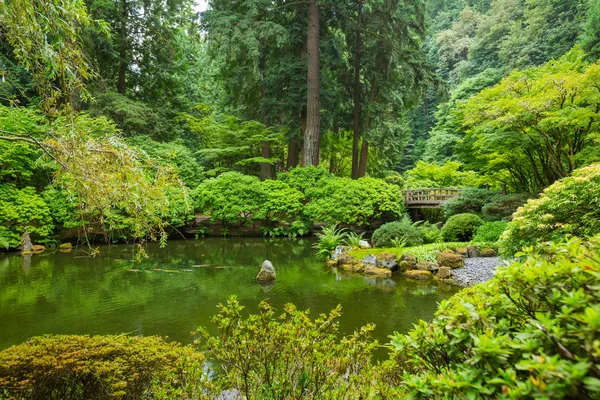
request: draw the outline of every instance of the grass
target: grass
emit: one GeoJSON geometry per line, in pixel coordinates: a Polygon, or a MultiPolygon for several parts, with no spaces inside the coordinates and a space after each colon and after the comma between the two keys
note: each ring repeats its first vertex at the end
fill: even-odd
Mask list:
{"type": "Polygon", "coordinates": [[[381,248],[361,249],[351,250],[348,254],[357,259],[361,259],[370,254],[377,255],[384,252],[388,252],[399,257],[405,254],[413,255],[420,261],[435,261],[438,252],[448,249],[454,250],[457,248],[466,247],[472,245],[477,245],[480,249],[487,248],[498,249],[497,243],[454,242],[444,242],[442,243],[435,243],[423,245],[399,248],[381,248]]]}

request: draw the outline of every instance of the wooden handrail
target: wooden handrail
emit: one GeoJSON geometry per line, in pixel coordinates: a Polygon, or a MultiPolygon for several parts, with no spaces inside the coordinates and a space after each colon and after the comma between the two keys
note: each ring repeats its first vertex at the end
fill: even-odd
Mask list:
{"type": "Polygon", "coordinates": [[[452,198],[458,197],[460,195],[461,189],[453,188],[419,188],[417,189],[408,189],[403,191],[405,204],[409,205],[412,204],[419,204],[438,205],[452,198]]]}

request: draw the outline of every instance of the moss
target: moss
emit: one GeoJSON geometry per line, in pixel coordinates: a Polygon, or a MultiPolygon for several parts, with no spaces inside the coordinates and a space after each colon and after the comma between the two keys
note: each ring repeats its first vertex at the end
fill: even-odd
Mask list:
{"type": "Polygon", "coordinates": [[[409,254],[415,256],[420,261],[436,261],[437,253],[448,249],[455,250],[458,248],[464,248],[471,245],[476,245],[480,248],[487,248],[498,249],[497,245],[493,243],[456,242],[450,242],[446,243],[437,243],[401,248],[381,248],[361,249],[351,250],[348,254],[354,258],[360,260],[369,254],[378,255],[385,252],[393,254],[398,258],[405,254],[409,254]]]}

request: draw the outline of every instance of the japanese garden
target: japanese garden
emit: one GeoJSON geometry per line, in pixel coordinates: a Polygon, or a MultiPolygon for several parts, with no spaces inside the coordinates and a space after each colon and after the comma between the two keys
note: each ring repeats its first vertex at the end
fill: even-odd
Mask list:
{"type": "Polygon", "coordinates": [[[600,0],[0,0],[0,399],[600,399],[600,0]]]}

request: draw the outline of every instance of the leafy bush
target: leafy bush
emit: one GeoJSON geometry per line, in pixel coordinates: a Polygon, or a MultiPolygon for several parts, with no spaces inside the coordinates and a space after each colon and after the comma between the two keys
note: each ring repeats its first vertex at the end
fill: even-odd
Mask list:
{"type": "Polygon", "coordinates": [[[481,210],[485,219],[492,221],[501,220],[510,220],[515,211],[521,206],[526,203],[528,199],[535,197],[535,195],[528,193],[520,193],[522,194],[505,195],[507,196],[497,195],[492,198],[491,201],[484,205],[481,210]]]}
{"type": "Polygon", "coordinates": [[[24,232],[29,232],[34,242],[39,241],[43,242],[52,235],[54,227],[49,207],[40,195],[38,195],[33,187],[27,187],[19,190],[14,184],[5,183],[0,185],[0,226],[5,228],[3,235],[8,242],[11,248],[15,248],[19,246],[21,242],[21,237],[24,232]]]}
{"type": "Polygon", "coordinates": [[[364,232],[358,234],[354,232],[348,232],[344,241],[344,245],[351,247],[360,247],[360,241],[364,240],[364,232]]]}
{"type": "Polygon", "coordinates": [[[384,224],[373,232],[372,241],[375,246],[382,247],[390,247],[394,246],[394,241],[404,241],[405,246],[415,246],[422,243],[422,238],[419,230],[412,222],[408,216],[404,216],[401,220],[384,224]]]}
{"type": "Polygon", "coordinates": [[[452,198],[443,204],[444,213],[446,217],[451,217],[451,216],[463,213],[467,213],[482,214],[482,208],[492,200],[498,193],[498,192],[482,189],[468,189],[461,192],[459,197],[452,198]]]}
{"type": "Polygon", "coordinates": [[[587,243],[575,238],[562,245],[547,246],[540,252],[529,251],[524,262],[516,262],[501,271],[490,281],[465,290],[442,302],[431,324],[421,320],[416,327],[406,335],[395,334],[392,338],[394,367],[389,368],[389,384],[406,389],[405,398],[423,399],[530,398],[569,398],[600,399],[600,377],[597,370],[600,330],[600,279],[600,235],[587,243]]]}
{"type": "Polygon", "coordinates": [[[220,175],[219,177],[206,180],[194,191],[194,197],[197,210],[209,214],[213,221],[218,220],[228,225],[239,224],[249,224],[254,220],[287,221],[293,221],[300,212],[302,207],[303,194],[283,182],[275,181],[260,182],[258,178],[235,172],[229,172],[220,175]]]}
{"type": "Polygon", "coordinates": [[[442,241],[442,237],[440,229],[435,225],[427,221],[418,221],[413,224],[418,230],[422,240],[422,244],[428,244],[440,242],[442,241]]]}
{"type": "Polygon", "coordinates": [[[562,179],[545,189],[538,199],[529,200],[526,205],[518,209],[501,239],[501,246],[506,254],[510,255],[515,253],[524,247],[545,241],[559,241],[568,236],[588,237],[600,232],[600,164],[595,164],[573,171],[572,176],[562,179]]]}
{"type": "Polygon", "coordinates": [[[340,229],[335,225],[327,227],[323,227],[321,232],[316,233],[318,240],[314,245],[314,247],[317,251],[317,255],[323,258],[329,257],[334,249],[345,242],[347,238],[347,234],[344,228],[340,229]]]}
{"type": "Polygon", "coordinates": [[[395,219],[403,215],[404,209],[401,193],[397,186],[387,184],[382,180],[370,178],[362,178],[354,181],[348,178],[333,178],[326,180],[321,180],[319,185],[306,190],[306,196],[311,200],[305,207],[304,211],[309,219],[314,222],[331,223],[339,223],[360,226],[369,226],[378,219],[395,219]]]}
{"type": "Polygon", "coordinates": [[[485,222],[478,216],[474,214],[465,213],[455,215],[449,218],[442,228],[441,233],[444,240],[450,242],[460,241],[465,242],[471,240],[476,229],[485,222]]]}
{"type": "Polygon", "coordinates": [[[477,175],[476,171],[461,171],[462,164],[454,161],[448,161],[442,165],[422,161],[418,161],[413,169],[409,170],[405,173],[406,182],[406,186],[412,188],[440,188],[477,187],[485,183],[483,179],[477,175]]]}
{"type": "Polygon", "coordinates": [[[476,229],[473,239],[474,242],[497,242],[502,234],[505,230],[508,224],[507,222],[503,221],[496,221],[492,222],[487,222],[476,229]]]}
{"type": "Polygon", "coordinates": [[[242,305],[232,296],[226,305],[221,304],[219,314],[212,319],[218,330],[218,336],[212,336],[204,329],[200,329],[199,347],[210,358],[216,361],[218,390],[235,389],[247,399],[290,399],[294,398],[331,399],[344,398],[348,399],[369,398],[376,380],[371,360],[372,353],[378,343],[370,338],[374,325],[366,325],[351,336],[339,340],[337,319],[340,314],[340,305],[328,315],[322,314],[314,320],[309,317],[308,312],[299,311],[291,304],[286,305],[282,316],[276,317],[274,309],[264,301],[259,304],[260,313],[242,319],[242,305]]]}
{"type": "Polygon", "coordinates": [[[165,342],[157,337],[97,336],[56,336],[36,337],[22,344],[0,352],[0,398],[4,396],[27,399],[137,399],[154,397],[159,393],[172,395],[176,398],[186,397],[201,389],[202,369],[203,360],[202,355],[191,348],[165,342]]]}
{"type": "Polygon", "coordinates": [[[322,179],[329,179],[334,178],[332,174],[322,167],[309,166],[305,167],[298,167],[282,173],[278,174],[277,179],[288,184],[291,187],[304,193],[310,188],[317,186],[317,183],[322,179]]]}

